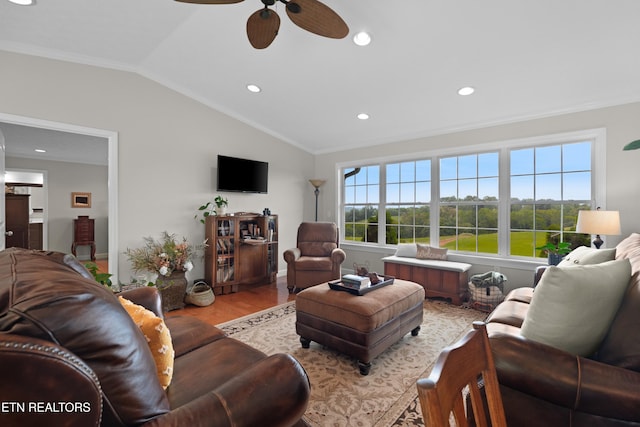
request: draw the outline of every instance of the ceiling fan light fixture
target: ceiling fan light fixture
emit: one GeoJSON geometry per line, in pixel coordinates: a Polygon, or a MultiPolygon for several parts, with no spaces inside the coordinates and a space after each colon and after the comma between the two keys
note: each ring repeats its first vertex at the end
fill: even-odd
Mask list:
{"type": "Polygon", "coordinates": [[[261,88],[258,86],[254,84],[248,84],[246,87],[248,88],[246,89],[253,93],[257,93],[261,92],[261,88]]]}
{"type": "Polygon", "coordinates": [[[370,118],[369,114],[365,113],[359,113],[357,116],[358,119],[363,120],[368,120],[370,118]]]}
{"type": "Polygon", "coordinates": [[[361,31],[354,35],[353,40],[356,45],[361,46],[367,46],[371,41],[371,37],[367,32],[361,31]]]}
{"type": "Polygon", "coordinates": [[[462,96],[467,96],[472,94],[475,92],[475,88],[474,88],[470,86],[465,86],[467,87],[463,87],[458,90],[458,94],[462,96]]]}
{"type": "Polygon", "coordinates": [[[33,5],[35,4],[35,0],[8,0],[12,3],[17,4],[15,5],[28,6],[33,5]]]}

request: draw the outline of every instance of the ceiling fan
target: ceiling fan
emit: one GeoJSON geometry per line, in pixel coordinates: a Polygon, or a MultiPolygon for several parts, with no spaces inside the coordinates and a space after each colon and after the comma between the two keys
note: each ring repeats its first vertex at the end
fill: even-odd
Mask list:
{"type": "MultiPolygon", "coordinates": [[[[285,4],[286,12],[294,24],[308,31],[321,36],[338,39],[346,37],[349,32],[348,26],[340,16],[325,4],[317,0],[261,0],[264,7],[253,13],[248,19],[246,27],[248,39],[253,47],[257,49],[264,49],[272,43],[278,33],[280,23],[280,19],[275,10],[269,8],[279,2],[285,4]]],[[[183,3],[206,4],[227,4],[238,3],[244,0],[175,0],[183,3]]]]}

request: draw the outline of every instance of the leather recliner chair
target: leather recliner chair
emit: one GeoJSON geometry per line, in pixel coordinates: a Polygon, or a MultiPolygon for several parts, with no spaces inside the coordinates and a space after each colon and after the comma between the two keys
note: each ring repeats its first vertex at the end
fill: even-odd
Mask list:
{"type": "Polygon", "coordinates": [[[339,233],[335,223],[327,222],[303,222],[298,228],[296,248],[286,250],[283,255],[287,265],[287,285],[289,293],[332,280],[339,279],[341,275],[341,265],[346,257],[345,252],[339,248],[339,233]]]}
{"type": "MultiPolygon", "coordinates": [[[[166,391],[161,387],[151,352],[143,334],[112,292],[96,282],[75,257],[56,252],[33,251],[14,248],[0,252],[0,403],[0,426],[190,426],[306,426],[303,418],[310,392],[309,380],[302,366],[291,355],[279,354],[269,356],[237,340],[226,336],[224,332],[191,316],[172,316],[164,319],[170,331],[175,354],[172,380],[166,391]]],[[[155,288],[145,287],[121,293],[126,298],[162,316],[161,301],[155,288]]]]}

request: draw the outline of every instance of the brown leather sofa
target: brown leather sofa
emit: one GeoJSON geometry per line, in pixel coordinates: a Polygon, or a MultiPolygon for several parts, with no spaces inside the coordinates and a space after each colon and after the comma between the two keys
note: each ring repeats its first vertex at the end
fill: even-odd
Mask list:
{"type": "MultiPolygon", "coordinates": [[[[291,355],[279,354],[269,356],[237,340],[228,337],[219,329],[188,316],[174,316],[164,319],[171,334],[175,355],[172,380],[166,391],[160,385],[152,356],[144,336],[112,292],[95,282],[75,257],[55,252],[32,251],[14,248],[0,252],[0,425],[5,426],[231,426],[280,426],[305,425],[302,416],[307,406],[310,390],[308,378],[301,365],[291,355]]],[[[122,294],[162,317],[161,302],[155,288],[140,288],[122,294]]]]}
{"type": "Polygon", "coordinates": [[[336,224],[329,222],[304,222],[298,227],[296,248],[287,249],[283,255],[287,265],[287,285],[289,293],[341,277],[341,265],[346,257],[345,252],[339,248],[339,236],[336,224]]]}
{"type": "Polygon", "coordinates": [[[606,336],[595,353],[588,357],[582,357],[527,339],[520,334],[520,329],[525,318],[534,292],[534,288],[520,288],[512,291],[487,319],[487,326],[503,398],[508,425],[516,427],[525,426],[640,426],[640,245],[640,234],[633,233],[616,247],[616,259],[630,259],[632,276],[629,288],[606,336]]]}

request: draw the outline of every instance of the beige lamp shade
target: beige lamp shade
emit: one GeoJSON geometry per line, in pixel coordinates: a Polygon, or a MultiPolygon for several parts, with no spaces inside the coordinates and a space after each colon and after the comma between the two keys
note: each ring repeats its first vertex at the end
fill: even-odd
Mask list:
{"type": "Polygon", "coordinates": [[[327,180],[319,179],[309,179],[309,182],[317,189],[323,185],[326,181],[327,180]]]}
{"type": "Polygon", "coordinates": [[[585,210],[578,211],[578,218],[576,226],[576,232],[580,233],[609,235],[620,235],[621,231],[619,211],[615,211],[593,210],[589,211],[585,210]]]}

